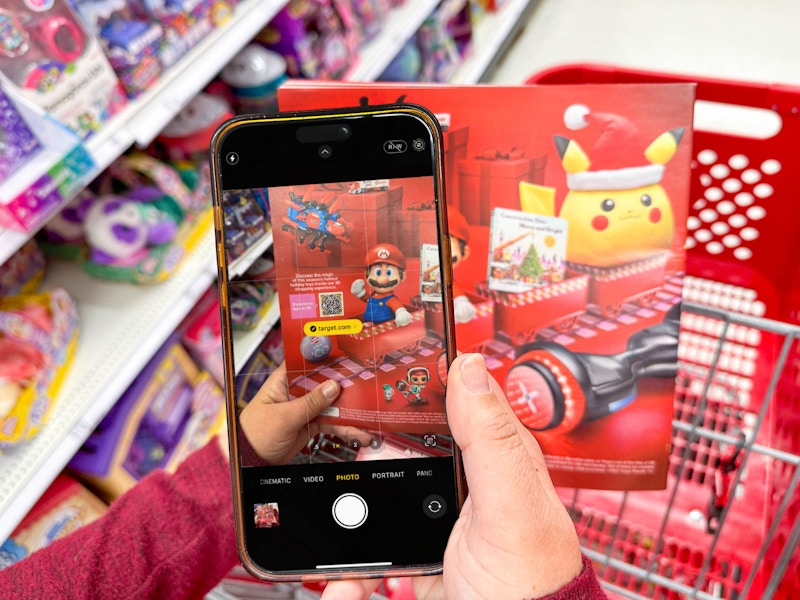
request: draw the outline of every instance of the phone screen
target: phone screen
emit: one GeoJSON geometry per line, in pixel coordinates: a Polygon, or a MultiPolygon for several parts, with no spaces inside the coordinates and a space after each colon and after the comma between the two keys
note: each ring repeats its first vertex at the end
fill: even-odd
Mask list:
{"type": "Polygon", "coordinates": [[[329,378],[338,381],[341,391],[335,403],[318,415],[312,415],[297,436],[304,442],[296,455],[279,462],[255,454],[243,432],[237,431],[239,534],[246,566],[265,578],[328,577],[343,573],[433,572],[440,568],[447,539],[458,514],[460,500],[456,452],[445,415],[445,378],[454,351],[449,329],[447,270],[442,268],[441,196],[440,133],[417,114],[386,109],[325,117],[241,120],[217,138],[214,152],[220,276],[224,336],[229,340],[228,390],[231,421],[259,390],[271,366],[251,358],[253,343],[231,327],[242,308],[233,301],[234,289],[257,284],[244,266],[261,247],[242,243],[241,232],[248,220],[263,214],[272,238],[274,294],[281,320],[269,333],[271,346],[280,345],[286,373],[284,388],[288,401],[296,400],[329,378]]]}

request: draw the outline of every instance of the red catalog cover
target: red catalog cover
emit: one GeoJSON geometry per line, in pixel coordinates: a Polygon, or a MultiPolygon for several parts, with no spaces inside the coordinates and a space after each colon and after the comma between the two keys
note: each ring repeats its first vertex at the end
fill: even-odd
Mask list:
{"type": "MultiPolygon", "coordinates": [[[[473,86],[368,84],[294,81],[279,88],[279,108],[286,111],[408,102],[425,106],[438,115],[445,134],[445,176],[451,244],[454,255],[456,339],[460,351],[482,353],[515,412],[542,447],[555,485],[604,489],[664,489],[666,482],[672,423],[689,194],[694,88],[691,84],[616,84],[544,86],[473,86]]],[[[428,298],[424,246],[435,226],[424,201],[404,182],[402,191],[392,188],[370,200],[376,212],[375,223],[388,223],[383,239],[409,256],[410,274],[398,294],[422,327],[417,349],[425,347],[425,325],[435,321],[442,306],[428,298]]],[[[419,432],[433,431],[443,417],[439,378],[429,373],[423,386],[429,396],[419,432]]],[[[392,381],[393,394],[419,389],[410,373],[404,386],[392,381]]],[[[358,347],[339,344],[339,351],[358,362],[358,347]]]]}

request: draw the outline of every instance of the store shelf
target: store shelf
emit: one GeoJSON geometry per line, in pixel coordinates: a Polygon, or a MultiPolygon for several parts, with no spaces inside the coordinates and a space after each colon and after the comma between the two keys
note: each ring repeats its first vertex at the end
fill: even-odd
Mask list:
{"type": "Polygon", "coordinates": [[[459,68],[451,83],[458,84],[472,84],[481,82],[495,62],[503,53],[508,46],[512,42],[517,31],[525,23],[525,17],[537,4],[539,0],[506,0],[496,12],[483,14],[473,28],[472,47],[464,62],[459,68]]]}
{"type": "MultiPolygon", "coordinates": [[[[217,75],[227,62],[257,34],[285,4],[287,0],[243,0],[237,7],[230,21],[212,32],[182,58],[180,62],[164,74],[158,82],[139,97],[133,100],[85,144],[95,164],[94,169],[87,176],[87,183],[99,175],[117,158],[134,144],[142,147],[147,146],[176,114],[217,75]]],[[[0,228],[0,265],[24,244],[36,232],[22,233],[0,228]]],[[[53,208],[52,215],[59,211],[61,206],[53,208]]]]}
{"type": "Polygon", "coordinates": [[[241,276],[256,260],[262,256],[264,252],[272,246],[273,238],[273,232],[268,232],[254,244],[240,257],[235,260],[229,267],[228,277],[231,279],[241,276]]]}
{"type": "Polygon", "coordinates": [[[263,340],[280,318],[278,297],[275,294],[270,301],[270,303],[264,316],[256,327],[249,331],[235,331],[233,337],[234,341],[233,346],[235,350],[234,355],[234,368],[236,373],[239,373],[249,359],[258,348],[263,340]]]}
{"type": "Polygon", "coordinates": [[[403,4],[393,9],[387,17],[386,24],[379,34],[360,49],[359,58],[355,65],[349,70],[344,79],[350,81],[374,81],[380,76],[403,47],[415,34],[421,25],[441,0],[406,0],[403,4]]]}
{"type": "Polygon", "coordinates": [[[5,539],[56,477],[156,351],[188,313],[215,278],[213,232],[208,230],[202,241],[177,272],[167,281],[149,286],[136,286],[92,279],[79,265],[67,262],[57,262],[50,267],[44,285],[46,289],[62,286],[77,301],[80,321],[80,337],[74,360],[47,424],[33,440],[0,456],[0,541],[5,539]]]}

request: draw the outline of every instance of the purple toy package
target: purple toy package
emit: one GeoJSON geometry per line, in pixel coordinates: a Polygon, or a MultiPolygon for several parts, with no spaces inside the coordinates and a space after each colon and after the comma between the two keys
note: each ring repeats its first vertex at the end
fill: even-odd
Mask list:
{"type": "Polygon", "coordinates": [[[41,148],[39,141],[23,119],[16,107],[4,92],[0,89],[0,185],[4,181],[35,155],[41,148]]]}

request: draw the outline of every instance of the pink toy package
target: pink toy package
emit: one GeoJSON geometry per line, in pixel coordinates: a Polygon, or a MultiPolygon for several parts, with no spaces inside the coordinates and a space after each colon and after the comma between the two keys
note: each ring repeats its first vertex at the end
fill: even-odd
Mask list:
{"type": "Polygon", "coordinates": [[[84,26],[65,0],[0,0],[0,80],[30,101],[37,105],[84,138],[94,134],[106,120],[123,106],[126,100],[118,81],[97,40],[84,26]]]}

